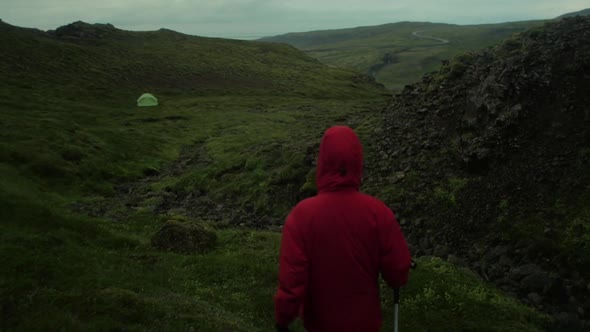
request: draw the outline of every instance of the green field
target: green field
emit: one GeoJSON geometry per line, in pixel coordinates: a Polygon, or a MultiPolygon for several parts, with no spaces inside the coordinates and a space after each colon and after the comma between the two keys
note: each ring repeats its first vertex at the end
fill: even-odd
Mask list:
{"type": "MultiPolygon", "coordinates": [[[[277,282],[279,233],[260,229],[279,224],[293,204],[308,194],[309,156],[326,128],[336,123],[355,127],[364,141],[370,136],[374,115],[386,106],[389,94],[369,79],[347,70],[329,68],[287,45],[191,37],[169,31],[134,33],[108,27],[78,24],[57,32],[59,38],[34,30],[18,29],[0,22],[0,111],[1,115],[0,176],[0,331],[189,331],[269,331],[273,323],[273,295],[277,282]],[[149,241],[168,219],[205,225],[218,235],[217,246],[204,255],[186,255],[157,251],[149,241]],[[161,107],[137,108],[134,100],[146,91],[158,96],[161,107]]],[[[469,272],[431,258],[423,258],[403,296],[402,328],[415,331],[479,330],[494,331],[541,331],[548,318],[500,293],[469,272]]],[[[386,329],[391,329],[391,290],[384,290],[386,329]]]]}
{"type": "Polygon", "coordinates": [[[351,69],[374,76],[378,82],[395,91],[399,91],[406,85],[419,80],[426,73],[438,70],[443,60],[448,60],[460,54],[494,45],[516,33],[522,32],[532,27],[542,25],[544,21],[524,21],[498,24],[474,25],[457,25],[421,22],[404,22],[357,28],[294,33],[267,38],[262,40],[287,43],[296,47],[324,63],[331,66],[351,69]],[[446,39],[450,43],[443,44],[434,40],[415,37],[414,32],[420,32],[419,35],[446,39]]]}

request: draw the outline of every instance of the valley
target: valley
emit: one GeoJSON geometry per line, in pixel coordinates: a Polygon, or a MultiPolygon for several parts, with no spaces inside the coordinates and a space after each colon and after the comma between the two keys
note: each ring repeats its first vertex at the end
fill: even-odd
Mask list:
{"type": "Polygon", "coordinates": [[[406,85],[419,80],[424,74],[437,70],[443,62],[463,53],[477,50],[494,45],[504,39],[533,27],[542,25],[545,21],[525,21],[483,25],[457,25],[423,22],[403,22],[347,29],[293,33],[260,39],[266,41],[283,42],[294,46],[323,63],[337,67],[348,68],[373,76],[377,82],[384,84],[387,89],[398,92],[406,85]]]}
{"type": "MultiPolygon", "coordinates": [[[[164,29],[146,32],[123,31],[111,25],[76,22],[51,31],[21,28],[0,21],[0,119],[0,176],[0,331],[268,331],[274,325],[273,295],[276,290],[281,227],[288,212],[299,200],[316,194],[314,171],[320,137],[329,126],[340,124],[355,129],[365,148],[365,170],[362,190],[381,199],[396,212],[419,266],[402,292],[401,327],[404,331],[444,331],[467,330],[508,331],[582,330],[588,327],[588,254],[589,141],[588,122],[590,18],[572,18],[543,25],[540,21],[469,27],[408,22],[372,28],[286,36],[294,46],[270,42],[229,40],[191,36],[164,29]],[[169,223],[200,227],[214,239],[209,250],[193,254],[155,247],[156,234],[169,223]],[[136,107],[137,98],[148,91],[158,98],[159,107],[136,107]],[[383,59],[376,78],[399,92],[395,96],[365,72],[383,59]],[[401,77],[383,79],[391,70],[401,77]]],[[[380,280],[385,330],[393,330],[393,292],[380,280]]],[[[292,330],[303,331],[300,321],[292,330]]]]}

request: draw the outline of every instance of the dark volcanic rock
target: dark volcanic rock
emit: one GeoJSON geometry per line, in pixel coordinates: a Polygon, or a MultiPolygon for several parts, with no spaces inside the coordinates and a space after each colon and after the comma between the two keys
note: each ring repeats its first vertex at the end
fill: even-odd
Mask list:
{"type": "Polygon", "coordinates": [[[50,31],[49,33],[56,36],[57,38],[69,40],[95,40],[104,38],[108,36],[117,30],[113,25],[109,24],[90,24],[80,21],[75,22],[58,28],[54,31],[50,31]]]}
{"type": "Polygon", "coordinates": [[[523,278],[521,281],[521,287],[523,290],[541,292],[547,287],[551,284],[551,279],[546,272],[537,272],[523,278]]]}
{"type": "MultiPolygon", "coordinates": [[[[564,291],[574,293],[580,304],[590,301],[590,289],[574,285],[587,277],[570,275],[567,271],[590,269],[590,248],[586,240],[590,233],[590,217],[587,208],[590,197],[590,45],[590,18],[579,17],[554,22],[524,33],[495,47],[462,55],[444,64],[439,72],[426,75],[421,82],[408,86],[394,98],[389,108],[383,112],[381,126],[375,130],[366,148],[368,152],[366,190],[392,204],[405,219],[426,221],[418,225],[408,221],[403,225],[404,231],[417,241],[422,253],[449,254],[469,260],[469,264],[488,279],[504,282],[504,287],[529,302],[528,293],[541,294],[543,308],[550,312],[579,315],[578,306],[566,306],[562,300],[564,291]]],[[[572,322],[563,315],[561,320],[566,326],[572,322]]],[[[588,319],[588,309],[581,316],[588,319]]]]}
{"type": "Polygon", "coordinates": [[[529,295],[528,293],[528,298],[531,303],[532,304],[536,306],[540,305],[541,304],[543,300],[541,296],[539,294],[535,293],[530,293],[529,295]]]}
{"type": "Polygon", "coordinates": [[[434,255],[442,258],[446,258],[449,253],[449,248],[443,245],[437,245],[435,249],[434,250],[434,255]]]}
{"type": "Polygon", "coordinates": [[[509,275],[510,278],[515,281],[520,281],[524,278],[528,276],[532,275],[536,273],[539,273],[540,269],[537,265],[533,264],[529,264],[525,265],[513,268],[510,270],[509,275]]]}

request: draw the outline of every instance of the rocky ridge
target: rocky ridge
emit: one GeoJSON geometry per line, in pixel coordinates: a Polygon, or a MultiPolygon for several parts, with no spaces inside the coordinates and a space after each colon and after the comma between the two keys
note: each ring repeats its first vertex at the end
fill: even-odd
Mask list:
{"type": "Polygon", "coordinates": [[[368,176],[364,184],[368,191],[385,199],[396,211],[416,255],[436,255],[472,268],[477,273],[523,301],[555,315],[557,330],[582,330],[589,327],[590,283],[587,237],[590,220],[587,206],[590,199],[590,47],[590,19],[578,17],[550,23],[544,27],[528,31],[493,48],[463,55],[443,64],[440,72],[426,75],[421,82],[406,87],[382,115],[382,125],[376,129],[369,144],[368,176]]]}

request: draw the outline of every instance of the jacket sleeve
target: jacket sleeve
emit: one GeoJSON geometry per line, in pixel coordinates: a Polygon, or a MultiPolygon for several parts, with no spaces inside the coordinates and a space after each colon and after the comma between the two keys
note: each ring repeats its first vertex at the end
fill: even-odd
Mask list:
{"type": "Polygon", "coordinates": [[[379,256],[380,270],[384,279],[391,288],[398,288],[406,284],[408,280],[409,271],[411,266],[411,256],[405,239],[398,223],[393,213],[389,208],[385,208],[386,211],[383,218],[380,220],[379,229],[379,256]]]}
{"type": "Polygon", "coordinates": [[[275,297],[275,309],[276,323],[281,326],[287,326],[296,319],[304,299],[308,276],[308,260],[304,248],[303,239],[295,217],[295,210],[288,217],[283,230],[280,253],[279,282],[279,287],[275,297]]]}

